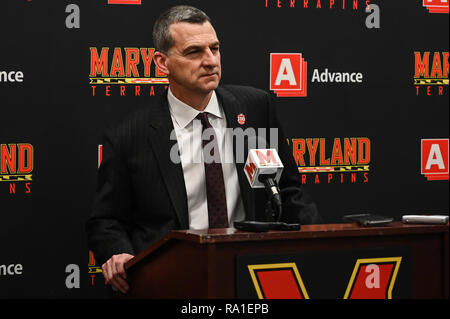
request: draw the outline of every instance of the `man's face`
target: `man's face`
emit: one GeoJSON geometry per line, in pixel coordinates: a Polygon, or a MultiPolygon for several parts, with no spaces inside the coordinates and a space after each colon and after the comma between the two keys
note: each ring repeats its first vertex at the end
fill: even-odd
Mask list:
{"type": "Polygon", "coordinates": [[[183,22],[173,24],[169,27],[174,43],[167,57],[166,64],[171,87],[174,89],[178,88],[184,91],[206,94],[217,88],[221,77],[221,68],[219,44],[215,30],[209,22],[201,24],[195,24],[183,22]]]}

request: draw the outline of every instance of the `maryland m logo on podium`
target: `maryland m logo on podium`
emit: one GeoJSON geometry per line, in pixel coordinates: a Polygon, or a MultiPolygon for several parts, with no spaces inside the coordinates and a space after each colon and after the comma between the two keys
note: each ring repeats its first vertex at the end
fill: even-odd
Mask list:
{"type": "Polygon", "coordinates": [[[239,256],[237,263],[237,298],[280,299],[396,299],[411,298],[413,277],[411,251],[404,247],[384,247],[386,248],[304,252],[268,255],[255,255],[239,256]]]}

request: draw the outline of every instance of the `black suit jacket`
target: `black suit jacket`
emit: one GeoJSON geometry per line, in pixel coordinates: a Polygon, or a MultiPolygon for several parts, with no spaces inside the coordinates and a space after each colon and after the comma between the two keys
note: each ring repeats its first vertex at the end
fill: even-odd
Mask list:
{"type": "MultiPolygon", "coordinates": [[[[89,247],[100,265],[115,254],[123,253],[136,254],[173,229],[189,229],[187,197],[181,163],[176,164],[171,161],[170,152],[176,141],[169,138],[174,129],[169,110],[167,94],[163,94],[160,101],[133,114],[118,126],[108,130],[105,134],[103,144],[103,159],[98,172],[98,184],[91,216],[86,224],[89,247]]],[[[224,86],[217,89],[216,93],[225,113],[228,127],[233,128],[267,128],[278,128],[278,153],[285,167],[279,183],[283,204],[283,221],[305,224],[321,222],[315,205],[302,190],[300,177],[291,152],[278,122],[272,98],[267,92],[255,88],[236,86],[224,86]],[[236,117],[241,113],[245,115],[245,124],[240,126],[236,117]]],[[[245,150],[244,163],[236,163],[241,194],[246,214],[246,220],[264,220],[266,199],[265,189],[251,189],[243,171],[248,150],[245,150]]],[[[265,140],[270,141],[268,132],[265,140]]]]}

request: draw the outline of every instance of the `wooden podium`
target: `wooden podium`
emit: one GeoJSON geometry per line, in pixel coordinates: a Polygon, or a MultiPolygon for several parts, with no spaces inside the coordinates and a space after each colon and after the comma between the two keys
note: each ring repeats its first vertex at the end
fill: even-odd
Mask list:
{"type": "MultiPolygon", "coordinates": [[[[172,298],[176,299],[219,298],[247,298],[238,292],[240,279],[256,285],[247,289],[256,296],[269,298],[269,294],[263,292],[262,282],[249,272],[244,260],[244,270],[238,270],[237,261],[246,256],[255,256],[267,264],[268,260],[273,257],[278,261],[293,254],[302,257],[294,266],[295,272],[305,290],[302,297],[315,298],[313,286],[320,284],[322,276],[313,273],[315,267],[319,273],[321,262],[317,262],[312,266],[302,267],[301,263],[317,256],[329,258],[324,269],[333,270],[334,265],[345,259],[339,257],[342,251],[346,257],[355,252],[374,251],[381,256],[397,256],[390,251],[397,249],[406,251],[407,257],[403,256],[403,263],[400,267],[400,274],[410,271],[409,277],[405,275],[401,282],[394,284],[406,286],[408,298],[448,298],[449,269],[448,258],[448,225],[414,225],[394,222],[382,227],[361,227],[355,224],[339,224],[305,225],[298,231],[271,231],[264,233],[253,233],[240,231],[233,228],[222,229],[173,231],[125,264],[130,286],[125,298],[172,298]]],[[[344,265],[346,269],[345,274],[330,275],[329,279],[343,277],[336,298],[351,297],[351,290],[357,285],[358,275],[363,271],[355,266],[356,257],[351,262],[344,265]]],[[[364,264],[364,260],[379,260],[377,259],[357,259],[359,267],[364,264]]],[[[364,253],[362,257],[376,255],[364,253]]]]}

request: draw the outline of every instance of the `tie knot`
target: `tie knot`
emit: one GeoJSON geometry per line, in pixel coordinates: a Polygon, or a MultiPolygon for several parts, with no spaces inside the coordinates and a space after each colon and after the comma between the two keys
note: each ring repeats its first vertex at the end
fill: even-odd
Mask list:
{"type": "Polygon", "coordinates": [[[204,128],[212,127],[211,126],[211,125],[208,120],[207,115],[209,113],[205,112],[202,112],[200,113],[195,117],[200,120],[204,128]]]}

